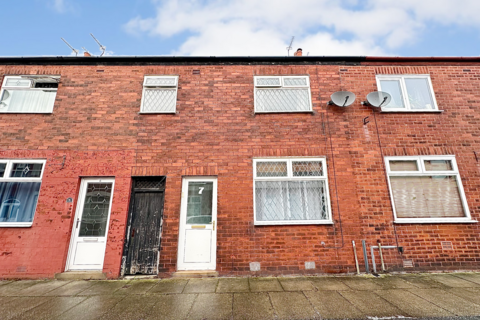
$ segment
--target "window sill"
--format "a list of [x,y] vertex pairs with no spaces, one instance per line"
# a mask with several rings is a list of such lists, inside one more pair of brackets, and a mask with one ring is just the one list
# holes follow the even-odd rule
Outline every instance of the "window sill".
[[176,111],[171,111],[167,112],[138,112],[138,114],[143,115],[148,115],[165,114],[172,114],[172,115],[176,114]]
[[9,111],[11,112],[5,111],[0,111],[0,114],[53,114],[53,111],[37,112],[19,111]]
[[381,113],[442,113],[445,111],[443,110],[389,110],[383,109],[382,108]]
[[313,115],[314,111],[313,110],[309,110],[307,111],[255,111],[255,114],[275,114],[292,113],[312,113]]
[[24,227],[31,227],[33,223],[34,222],[0,222],[0,228],[3,227],[17,227],[15,228]]
[[460,218],[454,219],[456,218],[448,219],[417,219],[411,218],[413,219],[398,219],[393,222],[396,224],[428,224],[449,223],[478,223],[478,221],[469,219],[470,218]]
[[272,226],[281,225],[279,226],[288,225],[333,225],[333,221],[329,220],[312,220],[310,221],[258,221],[254,222],[255,227],[256,226]]

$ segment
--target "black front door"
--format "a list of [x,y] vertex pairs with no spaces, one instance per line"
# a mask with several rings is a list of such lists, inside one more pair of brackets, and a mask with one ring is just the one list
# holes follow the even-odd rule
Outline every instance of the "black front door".
[[144,178],[134,178],[132,186],[130,209],[128,218],[123,257],[123,274],[137,274],[154,275],[158,273],[158,262],[160,251],[161,236],[163,215],[165,181],[165,177],[158,177]]

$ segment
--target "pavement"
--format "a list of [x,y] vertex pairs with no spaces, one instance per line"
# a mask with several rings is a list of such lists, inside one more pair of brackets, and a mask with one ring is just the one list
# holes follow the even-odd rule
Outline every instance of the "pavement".
[[0,319],[116,319],[325,319],[403,319],[407,318],[436,319],[480,319],[480,273],[451,273],[447,274],[411,274],[383,275],[377,278],[372,276],[341,276],[242,278],[213,278],[132,280],[78,281],[42,280],[0,281]]

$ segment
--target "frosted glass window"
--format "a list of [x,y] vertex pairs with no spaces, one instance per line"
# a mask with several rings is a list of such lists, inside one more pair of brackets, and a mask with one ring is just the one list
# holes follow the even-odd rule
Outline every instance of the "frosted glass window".
[[418,171],[418,167],[417,162],[416,160],[412,161],[393,161],[393,160],[389,162],[391,171]]
[[145,76],[141,107],[141,113],[175,113],[176,111],[177,94],[178,88],[178,76]]
[[451,171],[453,170],[453,166],[452,161],[448,160],[428,160],[424,161],[426,171]]
[[405,78],[406,89],[408,96],[409,103],[412,109],[434,109],[434,105],[430,90],[428,79],[424,78]]
[[404,101],[402,93],[400,81],[396,80],[382,80],[381,83],[381,90],[390,94],[392,98],[389,104],[384,107],[386,108],[405,108]]
[[187,209],[187,224],[208,224],[212,222],[212,215],[213,193],[213,182],[189,182],[188,188]]

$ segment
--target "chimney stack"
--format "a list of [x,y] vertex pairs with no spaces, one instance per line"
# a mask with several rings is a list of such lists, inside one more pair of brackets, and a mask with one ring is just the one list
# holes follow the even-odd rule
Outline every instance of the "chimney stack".
[[300,48],[298,48],[296,52],[295,51],[294,56],[302,56],[302,49]]
[[84,57],[91,57],[92,56],[89,52],[85,51],[84,53]]

